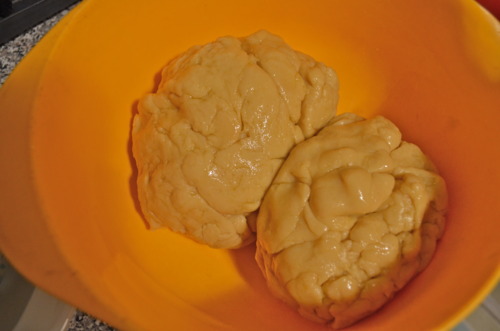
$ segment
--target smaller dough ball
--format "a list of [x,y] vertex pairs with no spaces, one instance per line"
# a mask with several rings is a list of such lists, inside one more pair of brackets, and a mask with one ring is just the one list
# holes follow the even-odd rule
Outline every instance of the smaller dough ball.
[[138,193],[142,211],[151,228],[167,227],[199,242],[218,248],[236,248],[254,240],[254,235],[250,225],[265,193],[286,156],[294,145],[313,135],[334,116],[337,102],[337,78],[333,70],[307,56],[292,49],[280,38],[265,31],[261,31],[244,38],[224,37],[206,45],[193,47],[173,60],[163,69],[158,90],[142,99],[139,104],[139,111],[134,120],[132,133],[133,153],[138,169]]
[[417,146],[401,140],[401,133],[393,123],[379,116],[369,120],[347,113],[337,117],[315,136],[297,145],[290,153],[265,196],[257,220],[257,261],[267,280],[268,286],[274,294],[297,309],[303,315],[317,322],[326,323],[337,329],[348,326],[379,309],[400,289],[429,263],[443,230],[447,196],[444,182],[430,161]]

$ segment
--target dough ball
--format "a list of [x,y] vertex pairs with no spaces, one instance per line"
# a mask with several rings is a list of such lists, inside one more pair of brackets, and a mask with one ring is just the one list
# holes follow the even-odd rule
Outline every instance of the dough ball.
[[346,327],[377,310],[412,278],[428,264],[443,230],[447,195],[444,182],[430,161],[416,145],[402,141],[400,132],[394,124],[380,116],[367,120],[353,114],[344,114],[337,117],[317,135],[297,145],[284,163],[263,201],[257,221],[257,261],[267,280],[268,285],[274,294],[299,310],[301,314],[316,321],[330,324],[334,328]]
[[133,153],[138,169],[138,193],[142,211],[151,228],[167,227],[202,243],[219,248],[237,248],[255,239],[251,223],[264,195],[277,171],[293,146],[316,133],[334,116],[338,96],[337,78],[333,70],[305,55],[292,49],[280,38],[265,31],[260,31],[245,38],[224,37],[206,45],[193,47],[173,60],[163,69],[158,90],[144,97],[140,102],[132,128]]

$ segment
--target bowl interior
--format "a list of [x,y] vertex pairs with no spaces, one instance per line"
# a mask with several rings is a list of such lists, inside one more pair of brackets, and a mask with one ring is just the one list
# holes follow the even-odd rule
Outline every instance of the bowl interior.
[[[32,181],[42,216],[23,220],[27,227],[43,222],[39,242],[50,240],[65,262],[61,272],[72,272],[99,305],[82,299],[81,290],[69,287],[63,291],[53,276],[50,281],[41,273],[28,272],[27,276],[36,283],[65,300],[123,329],[158,330],[164,329],[249,330],[279,328],[289,330],[320,330],[325,328],[307,321],[271,296],[255,263],[253,246],[233,251],[211,249],[197,244],[167,230],[147,231],[139,210],[135,188],[136,170],[131,153],[130,128],[138,98],[154,89],[161,69],[169,59],[193,45],[207,43],[222,35],[244,36],[260,29],[266,29],[281,36],[294,48],[309,54],[337,70],[341,86],[339,112],[351,111],[366,116],[384,114],[400,127],[406,140],[416,143],[433,159],[448,183],[450,202],[447,228],[431,265],[381,311],[350,329],[355,330],[369,327],[374,330],[397,329],[411,320],[413,330],[451,326],[473,308],[496,282],[499,274],[500,242],[496,238],[499,230],[496,188],[500,183],[497,168],[499,158],[497,124],[500,119],[500,36],[491,17],[472,1],[318,1],[311,3],[300,1],[255,1],[243,3],[221,0],[208,2],[199,0],[171,2],[147,0],[139,6],[132,0],[110,1],[87,0],[80,5],[43,59],[43,71],[34,77],[33,100],[28,106],[31,154],[23,156],[32,166]],[[21,268],[28,263],[28,257],[11,241],[2,247]]]

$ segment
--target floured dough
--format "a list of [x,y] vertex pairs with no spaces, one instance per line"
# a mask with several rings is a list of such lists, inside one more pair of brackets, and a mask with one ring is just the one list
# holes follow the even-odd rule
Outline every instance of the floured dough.
[[224,37],[204,46],[195,46],[169,63],[163,70],[158,90],[142,99],[133,124],[133,153],[138,169],[138,192],[143,215],[152,228],[167,227],[201,243],[220,248],[236,248],[253,240],[253,233],[249,226],[265,192],[292,147],[317,132],[334,116],[337,102],[337,79],[333,70],[305,55],[293,50],[280,38],[265,31],[261,31],[244,38]]
[[297,145],[284,163],[263,201],[257,221],[257,260],[273,293],[299,310],[301,314],[316,321],[329,323],[334,328],[346,327],[377,310],[385,303],[417,273],[427,265],[434,251],[436,242],[443,232],[446,191],[444,182],[428,159],[417,146],[401,140],[401,134],[394,124],[380,116],[367,120],[353,114],[344,114],[337,117],[317,135]]

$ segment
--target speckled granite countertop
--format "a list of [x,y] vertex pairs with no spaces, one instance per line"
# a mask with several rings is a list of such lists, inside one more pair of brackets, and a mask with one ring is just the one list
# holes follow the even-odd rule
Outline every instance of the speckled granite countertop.
[[71,7],[57,14],[51,18],[37,25],[23,34],[8,42],[0,46],[0,86],[1,86],[17,64],[46,33],[64,16],[73,8]]
[[[10,41],[0,46],[0,86],[2,85],[15,67],[22,59],[41,38],[64,16],[74,7],[72,6],[67,9],[62,11],[49,19],[37,25],[21,35]],[[88,315],[81,311],[77,310],[71,320],[69,321],[67,331],[112,331],[116,330],[105,323]]]

